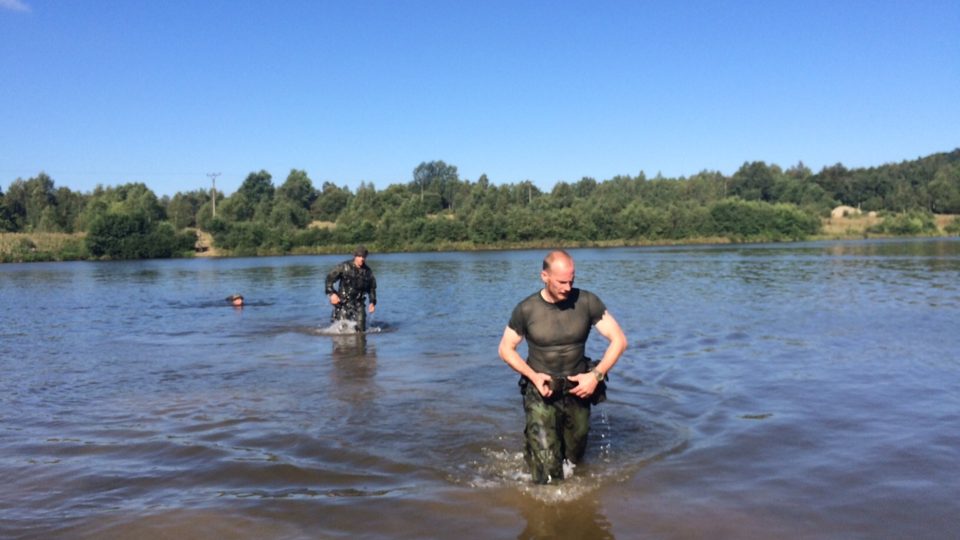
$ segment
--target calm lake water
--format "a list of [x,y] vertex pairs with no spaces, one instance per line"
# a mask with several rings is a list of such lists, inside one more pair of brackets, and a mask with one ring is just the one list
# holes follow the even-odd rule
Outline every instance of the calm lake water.
[[[567,482],[543,487],[530,486],[521,462],[522,411],[516,376],[497,356],[496,347],[513,305],[538,287],[542,251],[371,255],[381,300],[366,337],[322,335],[330,314],[322,294],[326,270],[347,256],[0,265],[0,538],[955,538],[960,526],[960,243],[955,239],[737,246],[574,250],[578,286],[598,293],[623,327],[632,345],[611,374],[609,401],[596,408],[587,459]],[[237,310],[222,300],[234,291],[243,293],[251,305]],[[594,335],[587,351],[599,355],[606,342]]]

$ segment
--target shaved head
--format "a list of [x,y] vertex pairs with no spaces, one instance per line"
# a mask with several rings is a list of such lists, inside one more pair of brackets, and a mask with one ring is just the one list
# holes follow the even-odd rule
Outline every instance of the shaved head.
[[543,263],[543,269],[540,274],[545,286],[541,293],[544,299],[551,303],[556,303],[567,299],[574,286],[575,270],[573,259],[565,250],[554,250],[548,254]]
[[571,256],[565,250],[560,249],[549,252],[543,261],[542,270],[549,270],[551,266],[555,262],[563,261],[563,262],[572,264],[573,260]]

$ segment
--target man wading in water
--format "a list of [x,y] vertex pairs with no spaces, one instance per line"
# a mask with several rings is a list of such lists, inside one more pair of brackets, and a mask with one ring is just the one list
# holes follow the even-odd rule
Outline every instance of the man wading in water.
[[[584,455],[589,429],[590,407],[605,398],[605,377],[627,347],[627,340],[620,326],[595,294],[573,287],[575,270],[572,257],[562,249],[549,252],[543,262],[541,278],[545,285],[543,289],[520,302],[514,309],[499,346],[499,355],[508,365],[522,376],[520,384],[526,418],[525,437],[525,458],[535,483],[544,484],[563,477],[563,460],[578,463]],[[610,342],[600,362],[593,364],[584,354],[585,346],[592,325]],[[528,342],[528,358],[525,362],[516,350],[525,337]]]
[[[377,300],[376,295],[376,282],[373,272],[365,263],[369,251],[362,244],[354,250],[352,260],[348,260],[336,265],[326,277],[325,292],[334,308],[332,315],[332,321],[346,320],[355,321],[357,331],[362,332],[366,331],[366,314],[364,310],[364,296],[369,295],[369,313],[374,313]],[[339,291],[333,287],[339,281]]]

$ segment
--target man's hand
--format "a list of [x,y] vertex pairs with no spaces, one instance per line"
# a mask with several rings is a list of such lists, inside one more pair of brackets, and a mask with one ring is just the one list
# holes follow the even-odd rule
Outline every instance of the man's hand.
[[594,392],[599,383],[596,379],[596,377],[593,372],[579,374],[567,376],[568,380],[578,383],[575,387],[570,390],[570,393],[582,399],[589,398]]
[[375,304],[369,304],[368,308],[368,312],[372,314],[375,310]]
[[552,378],[548,375],[543,373],[535,372],[532,376],[528,377],[532,384],[534,384],[542,397],[549,397],[553,394],[551,384]]
[[341,301],[339,296],[335,293],[333,293],[329,296],[329,300],[332,305],[338,305]]

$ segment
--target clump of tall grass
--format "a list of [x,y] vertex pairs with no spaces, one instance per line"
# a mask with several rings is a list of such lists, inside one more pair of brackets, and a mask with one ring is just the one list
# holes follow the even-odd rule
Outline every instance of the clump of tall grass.
[[27,262],[81,260],[89,257],[84,241],[85,233],[0,233],[0,262]]

